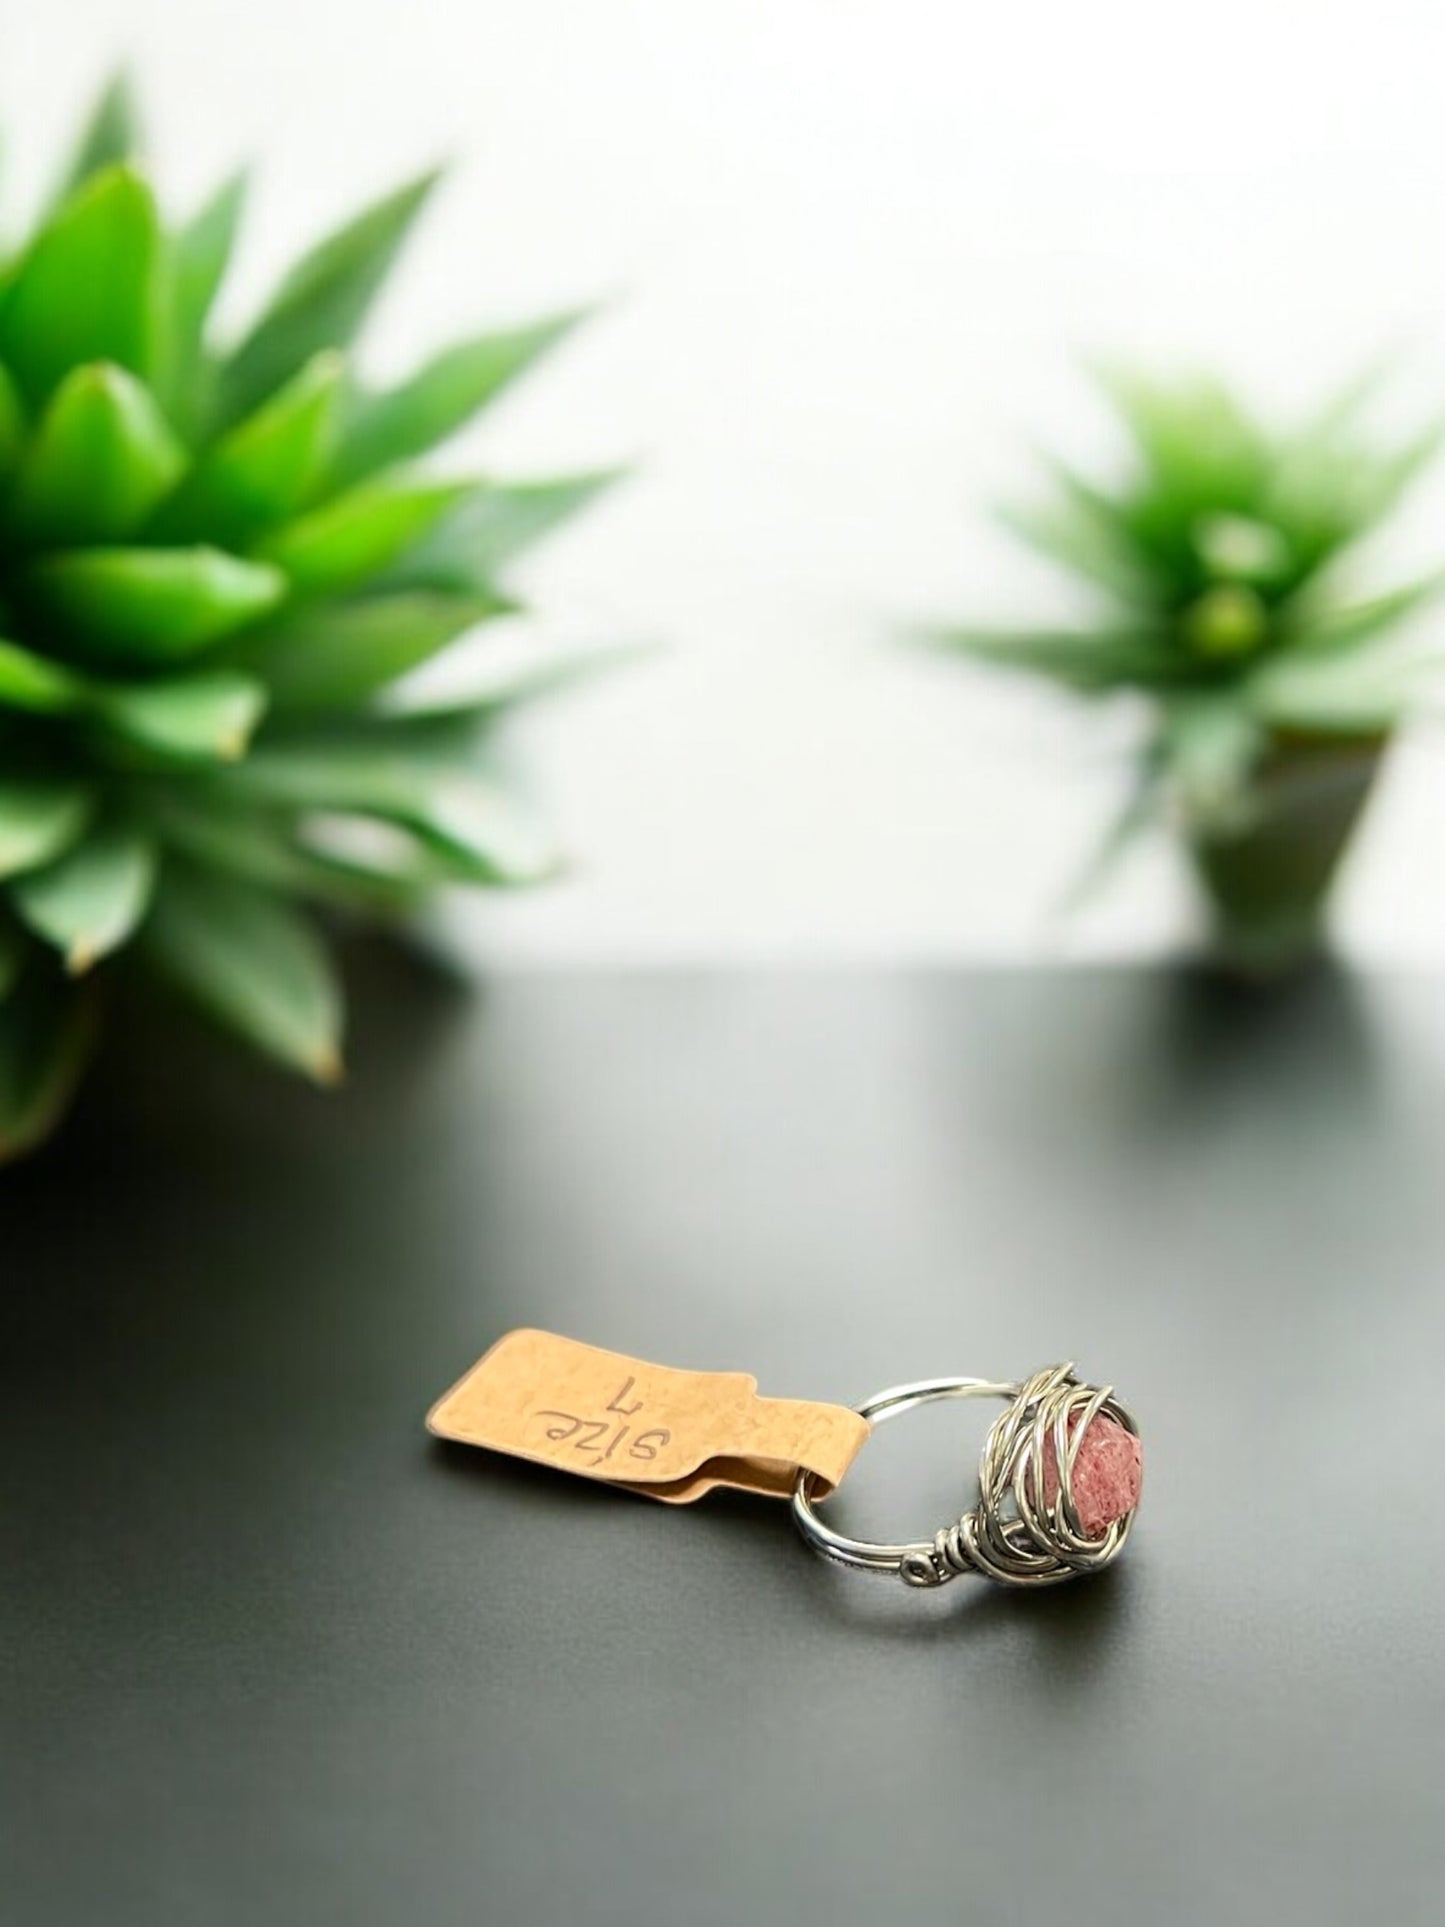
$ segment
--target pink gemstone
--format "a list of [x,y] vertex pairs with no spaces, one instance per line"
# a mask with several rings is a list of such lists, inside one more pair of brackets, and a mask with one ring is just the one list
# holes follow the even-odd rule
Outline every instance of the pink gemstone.
[[[1101,1412],[1092,1420],[1075,1457],[1070,1485],[1080,1526],[1088,1538],[1100,1538],[1110,1525],[1138,1505],[1142,1486],[1142,1452],[1140,1440],[1112,1418]],[[1044,1450],[1044,1502],[1052,1506],[1059,1493],[1058,1463],[1051,1435]]]

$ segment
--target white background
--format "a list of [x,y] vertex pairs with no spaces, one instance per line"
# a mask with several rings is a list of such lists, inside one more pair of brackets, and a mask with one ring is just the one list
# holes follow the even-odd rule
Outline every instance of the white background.
[[[578,861],[565,886],[470,909],[466,929],[482,955],[539,960],[1046,956],[1157,950],[1188,929],[1188,901],[1167,847],[1141,851],[1086,917],[1061,922],[1056,909],[1120,792],[1131,723],[908,648],[895,633],[917,617],[1058,613],[1060,590],[988,520],[988,504],[1024,484],[1035,442],[1107,460],[1113,448],[1076,365],[1080,351],[1121,348],[1148,361],[1216,363],[1277,410],[1308,398],[1382,349],[1401,352],[1406,403],[1445,398],[1445,12],[1435,0],[1222,0],[1187,10],[1151,0],[1047,0],[1017,7],[928,0],[0,0],[0,104],[8,130],[7,203],[16,216],[112,57],[127,54],[148,96],[156,157],[180,207],[248,152],[264,157],[233,313],[314,229],[441,153],[456,169],[371,337],[371,364],[381,372],[478,323],[606,296],[604,315],[457,450],[465,460],[522,470],[635,458],[638,478],[530,562],[523,582],[562,631],[659,642],[659,656],[536,714],[526,749]],[[1350,948],[1385,956],[1445,954],[1445,753],[1420,734],[1395,759],[1341,904]],[[1405,562],[1445,552],[1445,484],[1424,489],[1397,545]]]

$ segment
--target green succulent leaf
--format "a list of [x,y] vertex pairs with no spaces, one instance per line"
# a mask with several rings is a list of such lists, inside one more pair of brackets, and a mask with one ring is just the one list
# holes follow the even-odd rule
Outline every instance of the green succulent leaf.
[[398,251],[439,177],[433,170],[368,207],[304,256],[287,275],[273,300],[219,372],[218,413],[222,425],[234,423],[255,410],[319,351],[348,346],[362,325]]
[[1381,454],[1369,449],[1354,436],[1337,435],[1331,442],[1307,433],[1285,447],[1264,502],[1265,510],[1288,532],[1298,561],[1294,579],[1302,582],[1368,535],[1395,507],[1442,446],[1442,424],[1434,424],[1400,449]]
[[445,877],[445,868],[422,852],[415,852],[408,861],[380,865],[310,848],[298,838],[297,827],[291,818],[187,798],[160,799],[153,813],[167,846],[197,863],[274,892],[375,915],[396,916],[410,909]]
[[574,329],[583,315],[572,311],[512,331],[484,334],[441,352],[404,383],[385,392],[355,396],[332,474],[333,485],[348,486],[423,454],[455,433],[507,386]]
[[42,715],[81,716],[123,743],[168,762],[198,763],[233,760],[243,754],[268,705],[266,685],[234,668],[209,669],[179,677],[119,683],[86,679],[12,644],[0,641],[0,707]]
[[327,835],[327,831],[375,830],[375,824],[339,822],[334,824],[298,825],[295,852],[304,867],[306,894],[341,909],[377,918],[400,918],[416,910],[427,898],[455,878],[455,866],[405,832],[393,832],[384,851],[356,849],[354,837]]
[[1247,512],[1264,484],[1270,468],[1269,446],[1261,430],[1222,383],[1206,376],[1169,384],[1158,383],[1127,367],[1100,365],[1095,374],[1132,435],[1145,464],[1171,507],[1199,503],[1206,507]]
[[1116,522],[1071,501],[1008,505],[998,511],[998,519],[1024,544],[1063,570],[1083,577],[1112,596],[1132,604],[1148,601],[1156,580]]
[[1438,571],[1367,601],[1338,608],[1326,607],[1314,612],[1303,626],[1302,644],[1309,649],[1334,653],[1369,645],[1389,635],[1436,602],[1445,592],[1445,571]]
[[94,176],[52,218],[30,245],[0,303],[0,355],[30,405],[39,406],[75,366],[107,360],[144,379],[152,370],[159,326],[162,241],[154,198],[146,182],[126,167],[112,167]]
[[1263,666],[1246,686],[1251,711],[1271,728],[1304,734],[1357,736],[1379,734],[1395,726],[1410,707],[1429,673],[1440,674],[1442,659],[1403,658],[1392,651],[1369,651],[1279,656]]
[[36,547],[117,542],[135,533],[183,469],[186,456],[147,389],[125,370],[109,363],[80,366],[62,381],[49,402],[14,479],[8,514],[20,537]]
[[1268,605],[1253,588],[1235,581],[1217,582],[1180,611],[1178,627],[1190,654],[1203,663],[1213,664],[1259,654],[1268,644],[1272,633]]
[[11,889],[14,907],[33,933],[62,953],[70,973],[79,975],[126,942],[138,926],[149,903],[155,879],[156,853],[154,844],[135,828],[101,825],[54,862],[19,879]]
[[1224,512],[1201,515],[1194,528],[1194,546],[1213,583],[1220,588],[1256,587],[1263,592],[1288,580],[1293,562],[1291,543],[1277,523],[1260,517]]
[[0,481],[7,479],[15,467],[25,443],[27,428],[25,410],[14,381],[4,366],[0,364]]
[[143,136],[138,109],[128,75],[122,71],[112,76],[97,99],[75,149],[64,170],[52,202],[52,208],[63,205],[96,174],[114,166],[137,162],[143,149]]
[[208,450],[158,516],[152,533],[158,540],[181,541],[205,537],[240,549],[252,544],[259,535],[297,513],[315,489],[331,451],[345,365],[341,356],[326,351],[313,359],[296,378]]
[[587,646],[573,649],[553,649],[544,654],[481,665],[452,689],[423,695],[400,689],[381,711],[383,720],[409,722],[454,719],[483,723],[524,702],[565,689],[592,676],[655,653],[649,645],[620,645],[612,647]]
[[74,710],[84,698],[85,686],[82,680],[64,668],[18,644],[0,640],[0,709],[12,709],[43,715],[64,714]]
[[927,639],[941,646],[1013,669],[1041,673],[1083,694],[1099,694],[1125,683],[1164,687],[1180,679],[1180,671],[1159,648],[1156,638],[1147,630],[1090,630],[1022,631],[957,628],[931,631]]
[[0,1007],[0,1163],[35,1149],[52,1133],[66,1111],[87,1061],[94,1035],[94,1006],[87,993],[49,974],[31,969]]
[[352,707],[433,657],[463,633],[513,606],[496,595],[451,595],[403,592],[392,595],[377,595],[296,610],[248,637],[238,657],[263,679],[277,712]]
[[1366,466],[1361,478],[1363,485],[1356,499],[1357,532],[1362,535],[1373,529],[1398,506],[1405,494],[1436,459],[1445,443],[1445,420],[1437,420],[1412,439],[1399,451],[1382,461]]
[[261,682],[236,670],[217,669],[179,678],[111,687],[95,695],[94,712],[107,729],[136,747],[160,757],[185,762],[231,762],[244,754],[268,704],[268,691]]
[[308,885],[305,870],[296,852],[290,819],[279,813],[270,813],[195,793],[189,784],[183,791],[162,789],[150,799],[149,815],[165,847],[207,870],[218,870],[247,883],[287,894],[304,894]]
[[173,238],[170,251],[169,300],[164,333],[160,384],[174,420],[193,437],[210,416],[212,373],[205,350],[205,328],[232,256],[245,206],[249,178],[243,171],[225,181]]
[[559,864],[555,846],[528,811],[476,771],[445,760],[399,750],[381,740],[362,738],[294,744],[264,744],[224,779],[228,794],[251,797],[270,807],[376,819],[406,830],[447,861],[458,876],[498,885],[537,882],[556,874]]
[[473,495],[476,484],[384,478],[361,486],[316,509],[257,543],[254,552],[285,572],[298,595],[336,594],[363,585],[416,545],[446,515]]
[[84,783],[53,780],[25,780],[0,778],[0,878],[10,878],[41,866],[62,854],[77,841],[85,828],[93,807],[93,794]]
[[433,532],[417,541],[385,575],[385,586],[468,594],[485,587],[515,558],[620,480],[624,471],[614,469],[526,483],[474,485],[439,522]]
[[78,549],[48,557],[32,566],[30,585],[48,614],[64,624],[67,643],[88,658],[161,666],[189,658],[274,608],[286,594],[285,576],[266,563],[239,559],[209,546],[184,549],[106,548]]
[[322,1083],[334,1083],[341,1074],[342,998],[326,949],[307,919],[273,892],[172,858],[164,867],[153,910],[142,937],[158,967],[205,1010],[253,1046]]

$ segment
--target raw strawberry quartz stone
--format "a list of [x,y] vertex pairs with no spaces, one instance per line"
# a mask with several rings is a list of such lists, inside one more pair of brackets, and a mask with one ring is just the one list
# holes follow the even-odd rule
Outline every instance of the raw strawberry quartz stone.
[[[1116,1420],[1100,1412],[1090,1423],[1074,1458],[1071,1490],[1080,1526],[1088,1538],[1101,1538],[1110,1526],[1138,1506],[1142,1487],[1142,1442]],[[1058,1462],[1052,1435],[1046,1443],[1044,1462],[1044,1499],[1050,1507],[1057,1501],[1060,1485]]]

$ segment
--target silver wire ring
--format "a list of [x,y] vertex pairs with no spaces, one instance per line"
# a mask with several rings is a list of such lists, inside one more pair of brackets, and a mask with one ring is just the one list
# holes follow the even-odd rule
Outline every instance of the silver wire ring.
[[1023,1382],[998,1382],[966,1377],[942,1378],[889,1388],[855,1408],[864,1419],[878,1421],[938,1400],[993,1396],[1010,1402],[988,1433],[980,1459],[978,1503],[929,1541],[887,1544],[856,1539],[827,1526],[816,1513],[817,1476],[802,1470],[793,1489],[792,1512],[803,1537],[820,1555],[853,1568],[898,1577],[911,1587],[936,1587],[968,1572],[1014,1586],[1048,1586],[1110,1564],[1126,1544],[1137,1509],[1137,1452],[1134,1504],[1090,1535],[1080,1520],[1072,1480],[1081,1445],[1095,1417],[1104,1416],[1137,1440],[1138,1425],[1108,1387],[1094,1388],[1075,1378],[1072,1364],[1047,1367]]

